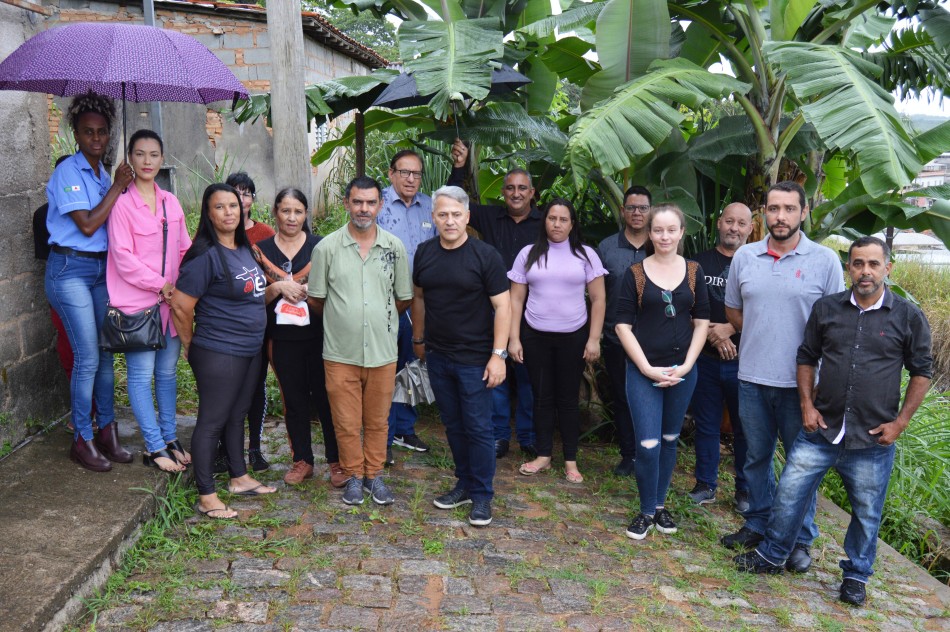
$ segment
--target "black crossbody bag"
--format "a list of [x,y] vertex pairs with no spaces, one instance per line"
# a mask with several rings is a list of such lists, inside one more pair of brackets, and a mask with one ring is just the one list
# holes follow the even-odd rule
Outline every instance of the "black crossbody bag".
[[[109,305],[99,332],[99,348],[105,352],[119,353],[165,349],[166,340],[163,330],[159,306],[160,300],[156,305],[132,314],[126,314],[114,306]],[[167,211],[163,200],[163,227],[162,276],[164,279],[168,233]]]

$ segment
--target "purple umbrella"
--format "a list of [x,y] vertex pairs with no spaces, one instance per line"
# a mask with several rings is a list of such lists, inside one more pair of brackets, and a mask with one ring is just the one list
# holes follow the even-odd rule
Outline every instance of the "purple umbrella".
[[0,63],[0,89],[38,92],[63,96],[71,96],[91,91],[107,97],[137,102],[168,101],[205,104],[248,97],[247,91],[226,65],[197,40],[184,34],[149,26],[126,24],[78,23],[47,30],[29,39]]

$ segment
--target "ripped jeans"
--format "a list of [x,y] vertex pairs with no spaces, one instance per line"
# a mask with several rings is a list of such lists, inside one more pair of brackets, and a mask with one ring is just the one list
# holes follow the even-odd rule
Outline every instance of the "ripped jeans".
[[637,443],[635,469],[641,512],[648,515],[654,515],[657,508],[663,507],[672,476],[677,454],[677,444],[683,420],[697,382],[697,370],[695,365],[681,383],[672,387],[662,388],[654,387],[651,380],[643,375],[628,358],[626,365],[626,391]]

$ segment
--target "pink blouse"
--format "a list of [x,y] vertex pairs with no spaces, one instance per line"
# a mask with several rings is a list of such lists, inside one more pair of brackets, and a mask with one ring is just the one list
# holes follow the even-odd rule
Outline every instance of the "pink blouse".
[[[137,312],[155,305],[165,281],[176,284],[181,260],[191,244],[182,208],[176,197],[155,185],[156,199],[156,212],[154,216],[133,183],[116,201],[107,223],[108,239],[108,254],[106,270],[106,281],[111,305],[125,312]],[[160,305],[163,328],[169,327],[173,336],[178,335],[171,320],[169,306],[163,301]],[[164,279],[162,275],[163,221],[163,206],[167,213],[168,231]]]

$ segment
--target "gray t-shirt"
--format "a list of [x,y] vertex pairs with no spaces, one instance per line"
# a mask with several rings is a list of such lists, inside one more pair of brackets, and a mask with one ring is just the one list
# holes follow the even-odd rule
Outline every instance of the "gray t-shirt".
[[741,247],[734,256],[726,286],[725,306],[743,311],[743,323],[739,354],[738,379],[762,385],[787,388],[796,388],[796,353],[803,339],[805,326],[812,307],[818,299],[844,290],[843,271],[837,254],[829,248],[817,244],[803,234],[795,249],[778,258],[769,252],[768,238]]

